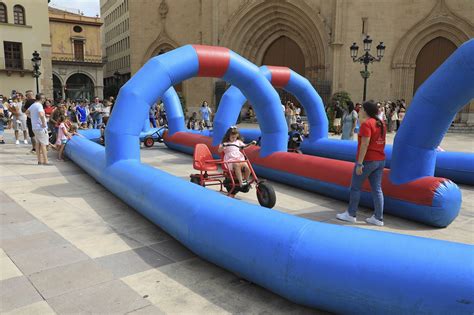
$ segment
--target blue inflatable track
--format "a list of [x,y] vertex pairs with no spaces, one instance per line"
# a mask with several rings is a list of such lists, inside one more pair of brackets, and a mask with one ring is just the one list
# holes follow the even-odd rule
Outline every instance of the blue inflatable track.
[[[278,96],[269,83],[260,73],[257,67],[228,49],[202,46],[185,46],[153,58],[122,87],[107,127],[105,148],[83,137],[73,137],[66,146],[66,155],[109,190],[200,256],[297,303],[338,313],[369,313],[398,314],[413,313],[472,314],[474,310],[474,285],[473,246],[448,242],[320,223],[300,218],[238,201],[182,180],[152,167],[140,163],[138,139],[150,107],[172,85],[196,75],[220,77],[237,86],[256,108],[257,115],[267,114],[280,126],[285,126],[281,112]],[[262,124],[262,148],[264,156],[286,149],[286,131],[273,126]],[[270,104],[275,111],[257,109],[257,104]],[[132,102],[137,110],[128,111]]]

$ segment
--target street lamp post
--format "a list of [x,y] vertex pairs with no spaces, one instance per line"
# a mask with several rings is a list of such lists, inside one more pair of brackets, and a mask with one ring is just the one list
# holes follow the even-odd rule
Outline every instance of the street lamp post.
[[375,62],[373,61],[380,62],[384,55],[385,49],[385,45],[381,41],[377,47],[377,57],[372,56],[369,52],[371,49],[372,40],[368,34],[364,40],[363,39],[364,49],[365,53],[361,56],[357,57],[359,48],[355,42],[351,45],[350,49],[350,53],[353,60],[353,62],[358,62],[364,64],[364,70],[359,72],[364,80],[363,101],[366,101],[367,84],[367,80],[371,74],[368,70],[368,64]]
[[33,58],[31,59],[33,67],[33,76],[35,77],[36,81],[36,93],[39,94],[39,86],[38,79],[41,74],[41,72],[39,71],[41,64],[41,58],[39,53],[35,50],[33,54]]

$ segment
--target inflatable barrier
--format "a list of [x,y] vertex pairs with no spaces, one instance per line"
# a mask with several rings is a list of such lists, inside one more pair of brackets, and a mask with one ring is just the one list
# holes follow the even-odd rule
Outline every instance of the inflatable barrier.
[[[66,155],[113,193],[200,256],[214,263],[297,303],[338,313],[376,313],[397,314],[414,312],[471,314],[474,310],[474,266],[468,262],[473,259],[473,247],[468,245],[320,223],[244,203],[182,180],[145,164],[140,164],[138,138],[150,106],[171,86],[195,75],[221,77],[240,88],[253,104],[273,104],[274,110],[256,110],[257,115],[266,114],[278,124],[284,125],[283,118],[275,115],[281,108],[275,91],[254,65],[226,48],[188,45],[153,58],[144,65],[121,89],[107,127],[105,148],[83,137],[75,137],[66,144]],[[262,123],[262,145],[260,159],[285,150],[286,131]],[[133,101],[136,110],[129,112],[129,104]]]
[[[440,132],[444,135],[451,121],[447,122],[446,117],[450,117],[458,111],[474,97],[474,80],[472,72],[474,60],[460,55],[457,59],[463,59],[462,63],[455,60],[448,63],[450,75],[457,76],[452,90],[447,91],[445,86],[434,86],[431,91],[425,88],[419,90],[406,116],[414,118],[404,120],[403,130],[407,130],[404,137],[408,139],[414,136],[412,131],[426,125],[426,131],[417,141],[419,146],[426,139],[433,139],[431,144],[432,160],[424,171],[417,178],[424,176],[435,176],[448,178],[458,183],[474,185],[474,154],[461,152],[434,152],[434,143],[439,143],[442,138],[434,136]],[[357,148],[357,141],[345,141],[329,139],[327,134],[328,126],[327,118],[322,101],[318,94],[308,80],[286,67],[261,66],[261,73],[276,87],[282,88],[295,96],[306,111],[311,132],[309,138],[304,140],[301,146],[302,152],[306,154],[354,162]],[[237,87],[230,87],[222,97],[214,121],[213,146],[219,143],[228,127],[235,124],[241,109],[247,100]],[[418,107],[417,100],[425,100],[424,108],[418,113],[430,112],[430,119],[423,119],[422,124],[413,108]],[[392,145],[386,145],[386,168],[391,168],[392,152]],[[433,77],[444,77],[448,67],[446,66],[433,73]],[[250,141],[258,138],[258,130],[254,130],[249,137],[244,137]],[[431,128],[432,124],[444,126],[435,134]],[[445,111],[432,110],[434,104],[439,104],[438,107],[443,107]],[[443,98],[439,98],[434,92],[447,94]],[[426,99],[437,99],[438,102],[427,102]],[[467,56],[469,47],[466,47],[464,55]],[[424,85],[432,86],[428,79]],[[407,165],[404,157],[401,164]],[[425,99],[427,93],[433,94]],[[439,99],[444,99],[444,103],[440,103]],[[413,166],[417,169],[418,162]],[[456,99],[450,96],[456,94]],[[474,54],[474,50],[469,53]],[[438,119],[443,119],[443,123]],[[176,104],[172,107],[180,105]]]
[[[341,200],[349,201],[351,179],[354,166],[353,163],[307,155],[284,152],[275,153],[265,158],[259,157],[259,152],[254,147],[246,150],[247,154],[257,174],[263,177]],[[462,197],[459,188],[452,181],[443,178],[425,177],[403,185],[394,185],[389,179],[389,170],[385,169],[382,184],[382,189],[384,193],[384,212],[400,217],[437,227],[446,227],[456,218],[460,210]],[[164,135],[165,143],[168,147],[185,153],[192,154],[196,144],[205,143],[218,158],[217,146],[212,146],[212,138],[183,132],[184,133],[176,133],[172,136]],[[368,183],[366,180],[361,197],[360,204],[371,208],[373,203]]]

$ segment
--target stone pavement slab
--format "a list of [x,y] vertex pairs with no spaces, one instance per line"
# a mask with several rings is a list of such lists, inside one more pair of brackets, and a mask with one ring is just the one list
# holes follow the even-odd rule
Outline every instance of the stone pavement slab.
[[6,312],[23,306],[31,304],[35,302],[42,301],[43,299],[27,278],[22,276],[12,278],[0,281],[0,313]]
[[22,276],[23,274],[14,263],[10,258],[4,251],[4,250],[0,248],[0,281],[15,277]]
[[124,277],[168,264],[173,263],[172,260],[148,247],[143,247],[135,249],[110,255],[98,258],[95,261],[104,268],[111,271],[116,279]]
[[27,236],[43,232],[51,231],[44,223],[36,220],[30,220],[28,221],[9,224],[3,225],[2,224],[0,236],[0,241],[13,239],[18,238],[23,236]]
[[89,257],[72,245],[68,244],[60,244],[60,245],[26,251],[18,254],[11,254],[11,258],[18,268],[26,275],[32,274],[38,272],[56,267],[70,264],[89,259]]
[[45,299],[47,299],[77,290],[93,286],[97,284],[109,281],[113,279],[113,272],[102,267],[92,260],[87,260],[72,264],[49,269],[30,275],[29,278],[33,284]]
[[66,240],[53,231],[50,230],[48,231],[34,234],[15,238],[13,239],[3,240],[0,244],[3,249],[8,253],[12,255],[16,255],[27,252],[44,249],[51,247],[55,247],[61,245],[65,245],[69,244]]
[[47,300],[53,309],[59,314],[124,314],[144,307],[151,304],[148,300],[136,292],[119,280],[110,281],[94,286],[78,290],[48,299]]
[[148,305],[148,306],[141,308],[131,312],[127,313],[127,315],[163,315],[167,313],[162,312],[159,308],[154,305]]
[[173,239],[157,243],[149,246],[154,250],[163,255],[170,258],[174,261],[177,262],[188,259],[196,257],[194,253],[177,241]]
[[39,301],[41,302],[37,302],[21,307],[17,308],[8,312],[2,313],[4,315],[54,315],[56,314],[46,301]]
[[150,245],[168,240],[172,239],[170,235],[169,235],[157,226],[151,227],[145,227],[143,228],[139,227],[136,229],[125,233],[123,233],[132,239],[137,241],[143,245]]

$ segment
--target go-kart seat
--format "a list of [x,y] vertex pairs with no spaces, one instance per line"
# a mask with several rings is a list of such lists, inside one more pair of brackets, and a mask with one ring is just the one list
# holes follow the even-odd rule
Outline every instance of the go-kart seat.
[[196,144],[194,151],[193,160],[193,168],[197,170],[204,171],[216,171],[218,168],[217,164],[209,161],[214,159],[207,145],[203,144]]

